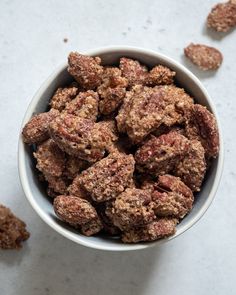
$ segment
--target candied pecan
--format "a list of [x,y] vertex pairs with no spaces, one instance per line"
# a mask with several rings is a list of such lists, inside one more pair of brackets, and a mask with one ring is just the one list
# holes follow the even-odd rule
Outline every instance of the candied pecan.
[[98,214],[101,219],[103,226],[103,231],[108,234],[113,236],[115,235],[119,235],[120,233],[120,229],[114,225],[112,221],[106,213],[106,210],[110,210],[109,209],[111,206],[111,202],[109,201],[107,202],[105,202],[96,204],[96,210]]
[[198,104],[193,105],[193,106],[186,124],[186,136],[191,139],[195,139],[200,140],[202,144],[208,157],[217,157],[219,150],[219,135],[216,120],[213,114],[206,109],[208,108]]
[[90,194],[94,201],[101,202],[117,197],[121,192],[123,192],[130,182],[133,175],[134,169],[134,160],[132,155],[128,155],[121,153],[116,152],[111,154],[107,157],[101,160],[80,174],[80,182],[83,188]]
[[180,177],[183,182],[191,189],[194,191],[200,191],[200,188],[205,175],[206,169],[205,153],[204,149],[199,141],[195,140],[192,140],[188,151],[184,158],[176,165],[175,170],[175,175]]
[[40,171],[45,175],[49,174],[57,177],[61,176],[65,168],[66,160],[65,154],[52,139],[49,139],[44,142],[38,145],[37,150],[37,151],[33,154],[37,161],[37,165],[36,166],[38,169]]
[[220,51],[213,47],[208,46],[201,44],[196,44],[190,43],[184,50],[185,55],[190,59],[192,63],[193,63],[203,70],[215,70],[219,68],[222,63],[223,59],[223,57]]
[[118,130],[121,132],[127,132],[128,135],[134,143],[140,142],[150,133],[158,128],[162,124],[169,126],[182,123],[185,119],[185,115],[188,109],[192,106],[193,102],[192,98],[185,93],[183,89],[173,86],[157,86],[153,88],[138,85],[132,88],[132,90],[127,93],[126,97],[117,117],[116,116]]
[[217,31],[220,32],[226,32],[230,30],[232,28],[236,26],[236,0],[232,0],[227,2],[218,4],[213,7],[207,18],[207,23],[208,27],[212,28]]
[[73,86],[72,87],[58,88],[53,96],[50,101],[50,104],[51,108],[61,111],[65,108],[66,104],[76,97],[76,96],[78,92],[78,88]]
[[176,230],[175,231],[175,227],[178,222],[178,220],[174,218],[161,218],[159,219],[154,221],[142,227],[133,228],[127,231],[122,234],[122,241],[126,243],[136,243],[142,241],[153,241],[158,239],[165,238],[174,234]]
[[89,167],[89,163],[86,161],[76,157],[68,155],[67,158],[65,170],[63,174],[70,179],[74,179],[77,175],[78,174],[85,169],[86,169]]
[[169,132],[168,134],[164,134],[159,137],[154,137],[154,136],[140,147],[135,154],[136,166],[139,171],[156,175],[165,174],[173,171],[175,167],[177,162],[184,157],[187,152],[189,148],[190,142],[187,138],[177,132]]
[[82,233],[89,236],[98,233],[102,228],[102,224],[98,215],[95,209],[87,200],[72,196],[59,195],[55,198],[53,204],[55,213],[60,219],[69,224],[77,228],[81,228]]
[[26,224],[12,213],[10,209],[0,204],[0,248],[5,249],[18,249],[22,247],[22,242],[28,239],[30,235],[28,231],[26,229]]
[[48,183],[48,186],[47,193],[49,196],[54,197],[57,195],[61,194],[65,194],[67,193],[67,189],[69,184],[70,183],[66,177],[62,176],[58,177],[47,174],[46,176],[45,174],[45,179]]
[[112,113],[113,112],[120,106],[124,99],[128,82],[126,78],[122,77],[121,76],[121,72],[118,68],[110,67],[109,67],[104,69],[104,75],[103,73],[102,83],[98,88],[97,90],[100,97],[99,105],[99,109],[101,113],[102,114],[107,115]]
[[151,222],[155,219],[155,214],[153,210],[153,205],[151,196],[150,192],[141,189],[131,188],[127,188],[124,192],[117,196],[117,198],[112,202],[112,206],[105,212],[113,222],[113,224],[122,230],[125,230],[129,228],[137,226],[141,226]]
[[98,86],[100,85],[103,72],[103,68],[100,64],[102,60],[98,57],[92,57],[80,54],[76,52],[71,52],[68,57],[68,65],[69,63],[68,70],[69,74],[71,74],[79,84],[81,86],[86,89],[94,89]]
[[81,184],[81,176],[79,173],[73,180],[71,184],[68,188],[67,190],[69,194],[69,195],[73,195],[73,196],[88,200],[89,201],[91,201],[91,197],[89,195],[83,188]]
[[109,145],[112,141],[116,139],[116,136],[112,133],[110,129],[105,126],[101,123],[95,123],[90,120],[85,119],[68,114],[65,113],[58,117],[57,117],[55,121],[50,124],[50,132],[51,136],[60,147],[69,154],[76,156],[80,158],[89,162],[95,162],[103,157]]
[[128,85],[130,86],[139,85],[137,84],[143,85],[145,84],[148,71],[146,66],[142,65],[136,60],[131,59],[123,57],[120,60],[120,64],[119,66],[122,73],[122,76],[126,78],[128,81]]
[[164,175],[159,177],[158,182],[153,185],[152,199],[154,203],[154,211],[157,216],[172,216],[178,218],[182,218],[192,209],[193,199],[194,201],[193,195],[191,189],[186,186],[179,178],[171,175]]
[[146,85],[153,86],[160,85],[164,85],[173,84],[175,75],[176,73],[173,71],[172,71],[167,67],[160,65],[153,67],[151,71],[148,74],[146,80]]
[[41,142],[49,138],[48,127],[51,121],[52,121],[59,115],[59,111],[57,110],[52,109],[48,112],[42,113],[36,115],[31,118],[29,122],[25,125],[22,131],[22,133],[23,141],[28,144],[33,144]]
[[82,118],[89,119],[93,121],[97,121],[98,111],[98,104],[99,98],[97,93],[91,90],[89,90],[85,92],[80,92],[71,102],[67,103],[64,111],[68,114],[70,114],[81,117]]

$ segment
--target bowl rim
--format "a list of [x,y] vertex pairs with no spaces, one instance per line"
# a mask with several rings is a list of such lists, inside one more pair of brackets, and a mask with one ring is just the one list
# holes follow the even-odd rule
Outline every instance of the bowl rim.
[[[32,195],[29,182],[26,173],[24,144],[20,132],[18,144],[18,169],[21,185],[25,195],[32,207],[45,223],[46,223],[52,228],[63,236],[76,243],[84,246],[99,250],[116,251],[127,251],[144,249],[159,245],[167,241],[169,241],[179,236],[198,222],[208,209],[214,198],[222,176],[224,159],[224,151],[222,131],[218,115],[211,98],[207,91],[201,82],[193,73],[180,63],[169,57],[156,51],[140,47],[132,46],[125,46],[122,45],[118,46],[113,46],[101,47],[86,51],[84,54],[95,56],[96,55],[107,54],[113,52],[125,51],[129,54],[134,52],[152,55],[152,56],[162,60],[167,63],[174,64],[179,69],[190,77],[197,86],[201,89],[212,111],[216,118],[219,132],[220,146],[218,158],[218,163],[216,169],[216,174],[210,192],[204,205],[188,223],[184,225],[181,229],[177,230],[176,234],[167,238],[148,243],[134,244],[126,245],[128,244],[119,244],[110,246],[108,245],[98,245],[88,239],[85,241],[80,239],[80,235],[75,237],[69,230],[63,228],[58,224],[53,223],[46,212],[40,207]],[[22,121],[22,122],[20,131],[26,123],[31,117],[36,105],[45,89],[50,85],[57,75],[66,68],[67,64],[66,62],[56,68],[43,83],[33,97],[29,105],[28,106]]]

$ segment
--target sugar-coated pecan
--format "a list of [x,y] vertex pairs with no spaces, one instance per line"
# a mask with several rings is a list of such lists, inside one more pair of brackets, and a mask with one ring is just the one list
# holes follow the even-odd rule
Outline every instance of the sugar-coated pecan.
[[95,209],[87,200],[72,196],[59,195],[55,198],[53,204],[55,213],[60,219],[69,224],[77,228],[81,228],[82,233],[89,236],[98,233],[102,228],[102,224],[98,215]]
[[136,243],[142,241],[152,241],[167,237],[172,235],[176,232],[175,227],[178,222],[179,221],[175,218],[160,218],[142,227],[133,228],[127,231],[122,234],[122,241],[125,243]]
[[200,141],[205,150],[207,157],[217,157],[219,150],[219,135],[216,120],[213,114],[207,110],[207,108],[203,106],[198,104],[194,104],[192,108],[188,119],[186,125],[186,136],[191,139],[196,139]]
[[28,239],[30,235],[28,231],[26,229],[26,224],[12,213],[10,209],[0,204],[0,248],[3,249],[18,249],[22,247],[22,242]]
[[103,157],[109,145],[112,141],[116,139],[115,135],[102,123],[95,123],[90,120],[85,119],[68,114],[65,113],[55,119],[50,125],[50,132],[51,136],[60,147],[67,153],[78,157],[89,162],[93,162],[97,161]]
[[98,57],[92,57],[80,54],[76,52],[71,52],[68,57],[68,71],[74,78],[79,84],[81,86],[85,89],[94,89],[98,87],[100,85],[102,77],[103,71],[103,67],[99,64],[101,64],[101,59]]
[[232,28],[236,26],[236,0],[232,0],[227,2],[218,4],[213,7],[207,18],[207,23],[208,27],[212,28],[217,31],[220,32],[226,32],[230,30]]
[[141,146],[137,151],[135,155],[136,165],[137,169],[141,172],[157,175],[165,174],[171,172],[175,169],[176,164],[185,156],[189,149],[190,141],[185,137],[177,132],[169,132],[168,134],[164,134],[159,137],[153,137]]
[[128,84],[129,86],[140,85],[145,85],[148,72],[147,67],[143,65],[140,64],[139,61],[123,57],[120,60],[120,64],[119,66],[122,73],[122,76],[126,78],[128,80]]
[[36,166],[40,172],[41,171],[44,175],[50,175],[58,177],[62,175],[65,168],[66,161],[66,157],[65,154],[52,139],[49,139],[44,142],[38,145],[37,148],[36,152],[34,153],[34,157],[35,157],[37,161],[37,165]]
[[121,71],[117,68],[113,67],[109,67],[104,69],[103,77],[102,79],[102,83],[98,88],[97,90],[100,97],[99,106],[100,113],[106,115],[110,114],[116,110],[122,103],[126,93],[126,88],[128,84],[127,78],[121,77]]
[[170,70],[168,67],[160,65],[153,67],[151,71],[148,74],[146,80],[146,85],[153,86],[160,85],[164,85],[173,84],[175,75],[176,74],[175,72]]
[[52,109],[48,112],[42,113],[36,115],[31,118],[29,122],[25,125],[22,131],[22,133],[23,141],[28,144],[33,144],[41,142],[49,138],[48,128],[51,121],[52,121],[59,115],[59,111],[57,110]]
[[98,104],[99,98],[97,93],[91,90],[89,90],[85,92],[80,92],[71,102],[67,103],[65,108],[64,110],[67,114],[71,114],[82,118],[89,119],[93,121],[97,121],[98,111]]
[[193,63],[203,70],[215,70],[219,68],[222,63],[223,59],[223,57],[220,51],[216,48],[201,44],[195,44],[191,43],[191,44],[187,46],[184,50],[184,52],[187,58]]
[[134,160],[132,155],[128,155],[121,153],[116,152],[111,154],[107,157],[101,160],[86,170],[84,170],[81,174],[80,182],[85,190],[90,194],[94,201],[103,202],[116,197],[128,187],[132,178],[134,170]]
[[75,87],[74,86],[70,87],[58,88],[53,96],[50,101],[50,104],[51,108],[56,109],[59,111],[61,111],[65,108],[66,104],[70,102],[71,100],[75,98],[79,90],[78,91],[78,87]]
[[150,192],[141,189],[133,188],[127,188],[124,192],[117,196],[117,198],[113,201],[111,206],[106,212],[109,217],[113,222],[113,224],[122,230],[133,227],[140,226],[144,225],[151,222],[155,219],[155,214],[153,210],[153,206],[152,199]]

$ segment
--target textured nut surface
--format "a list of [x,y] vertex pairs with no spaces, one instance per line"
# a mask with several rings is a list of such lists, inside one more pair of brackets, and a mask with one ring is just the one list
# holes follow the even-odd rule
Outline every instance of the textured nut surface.
[[81,176],[79,173],[73,180],[71,184],[68,188],[67,190],[68,190],[69,195],[73,195],[73,196],[88,200],[89,201],[91,201],[91,197],[90,196],[83,188],[81,184]]
[[119,228],[114,225],[111,219],[106,213],[106,211],[109,211],[111,206],[111,201],[107,201],[109,202],[98,203],[96,206],[96,210],[102,222],[103,226],[103,231],[108,234],[113,236],[115,235],[119,235],[121,232]]
[[161,218],[159,219],[154,221],[142,227],[134,228],[127,231],[122,234],[122,241],[126,243],[136,243],[142,241],[152,241],[167,237],[173,235],[175,232],[175,227],[178,221],[177,219],[173,218]]
[[49,138],[48,128],[51,121],[53,121],[59,114],[58,110],[51,109],[49,112],[41,113],[32,117],[29,122],[25,125],[22,131],[23,141],[28,144],[33,144],[41,142]]
[[126,132],[133,142],[136,143],[140,142],[150,133],[157,129],[162,124],[169,126],[179,123],[182,123],[185,119],[185,114],[192,105],[193,101],[191,97],[185,93],[183,89],[173,86],[157,86],[153,88],[138,85],[138,86],[133,87],[131,91],[127,92],[124,103],[120,109],[118,116],[116,117],[118,130],[123,133]]
[[55,93],[51,99],[50,104],[51,108],[61,111],[65,108],[66,104],[76,97],[76,96],[78,92],[78,89],[79,88],[71,86],[73,87],[58,88]]
[[94,234],[98,232],[102,229],[102,225],[98,215],[94,207],[87,201],[78,197],[61,195],[55,198],[53,204],[55,213],[60,219],[69,224],[75,227],[85,226],[81,228],[84,234],[89,235]]
[[88,162],[73,156],[67,155],[66,167],[65,168],[64,175],[70,179],[74,179],[77,175],[78,174],[85,169],[89,167],[89,163]]
[[176,73],[173,71],[172,71],[167,67],[160,65],[153,67],[151,71],[148,74],[146,80],[146,85],[153,86],[160,85],[164,85],[173,84],[175,75]]
[[207,110],[207,108],[199,104],[195,104],[192,108],[189,118],[186,125],[186,136],[191,139],[195,139],[199,140],[202,144],[208,157],[216,157],[219,152],[219,135],[216,120],[213,114]]
[[178,218],[183,218],[192,208],[194,198],[191,190],[177,177],[170,175],[162,175],[164,176],[159,176],[158,183],[155,183],[153,187],[152,199],[154,203],[154,211],[157,216],[170,216]]
[[140,85],[145,85],[148,72],[148,71],[146,66],[140,64],[138,61],[123,57],[123,58],[120,59],[120,64],[119,66],[122,73],[122,76],[126,78],[128,80],[128,84],[129,86]]
[[44,175],[48,175],[49,174],[57,177],[61,176],[65,168],[66,161],[66,157],[65,154],[52,139],[49,139],[44,142],[38,145],[37,150],[34,154],[34,158],[35,157],[37,161],[37,166],[36,164],[37,169],[43,173]]
[[222,63],[223,59],[223,57],[220,51],[213,47],[208,46],[201,44],[195,44],[191,43],[191,44],[187,46],[184,50],[185,55],[196,65],[203,70],[215,70],[219,68]]
[[67,103],[64,111],[68,114],[70,114],[81,117],[82,118],[89,119],[93,121],[96,121],[98,114],[98,104],[99,98],[97,93],[91,90],[89,90],[85,92],[80,92],[71,102]]
[[214,6],[209,14],[207,18],[207,23],[208,27],[212,28],[217,31],[220,32],[226,32],[230,30],[232,28],[236,26],[236,4],[235,0],[232,0],[225,3],[220,3]]
[[132,155],[128,155],[121,153],[113,153],[96,163],[92,166],[86,170],[81,173],[81,183],[83,188],[90,194],[94,201],[101,202],[117,197],[121,192],[123,192],[130,182],[132,178],[134,170],[134,160]]
[[181,179],[191,190],[196,191],[200,191],[200,188],[205,175],[206,169],[205,153],[204,149],[199,141],[195,140],[192,140],[191,143],[190,147],[187,153],[183,159],[176,166],[175,171],[175,175],[180,177]]
[[68,65],[69,63],[68,70],[69,74],[71,74],[79,84],[81,86],[86,89],[94,89],[98,86],[100,85],[103,72],[103,68],[100,64],[102,60],[98,57],[92,57],[83,55],[76,52],[72,52],[69,54],[68,61]]
[[116,226],[122,230],[133,227],[137,226],[141,226],[151,222],[155,219],[155,213],[154,215],[152,200],[150,192],[140,189],[132,188],[128,188],[122,193],[113,201],[111,206],[106,212],[109,217],[113,222],[115,226]]
[[12,213],[10,209],[0,204],[0,248],[3,249],[16,249],[21,248],[22,244],[22,242],[28,239],[30,235],[28,231],[26,229],[26,224]]
[[153,137],[141,146],[137,151],[135,155],[136,165],[137,169],[141,172],[150,173],[155,175],[159,175],[164,174],[171,172],[175,169],[176,164],[185,156],[189,148],[190,143],[188,139],[182,135],[177,132],[169,132],[168,134],[164,134],[159,137]]
[[62,176],[58,177],[57,177],[49,174],[45,175],[45,178],[48,183],[48,191],[47,189],[48,196],[53,197],[54,197],[61,194],[65,194],[67,193],[67,189],[69,184],[70,183],[66,177]]
[[108,146],[116,137],[112,134],[111,130],[101,123],[95,123],[90,120],[85,119],[68,114],[65,113],[58,117],[57,117],[55,121],[50,124],[50,132],[51,136],[60,147],[67,153],[78,157],[89,162],[94,162],[102,158],[107,150]]
[[126,93],[126,88],[128,84],[127,78],[121,77],[121,71],[117,68],[116,68],[109,67],[104,69],[103,77],[102,79],[102,83],[98,88],[97,90],[100,97],[99,106],[100,113],[106,115],[110,114],[116,110],[121,104],[122,103]]

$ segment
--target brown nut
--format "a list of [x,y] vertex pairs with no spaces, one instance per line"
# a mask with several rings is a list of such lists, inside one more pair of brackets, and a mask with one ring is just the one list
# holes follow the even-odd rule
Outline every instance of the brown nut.
[[61,112],[65,107],[68,102],[75,98],[78,92],[79,91],[77,87],[71,86],[73,87],[58,88],[53,96],[50,101],[50,104],[51,108],[56,109]]
[[139,171],[142,172],[156,175],[156,176],[167,173],[172,172],[175,168],[176,164],[185,156],[188,151],[190,143],[188,139],[182,135],[177,132],[169,132],[168,134],[164,134],[159,137],[153,137],[141,146],[137,151],[135,155],[136,166]]
[[191,43],[191,44],[187,46],[184,50],[185,55],[189,58],[189,60],[203,70],[215,70],[219,68],[222,63],[223,59],[223,57],[220,51],[213,47],[208,46],[201,44],[195,44]]
[[148,74],[146,80],[146,85],[150,86],[163,85],[173,84],[175,75],[176,73],[173,71],[172,71],[167,67],[160,65],[153,67],[151,71]]
[[47,174],[49,175],[45,175],[45,179],[48,183],[48,185],[47,192],[48,196],[53,197],[53,198],[58,195],[65,194],[67,193],[67,189],[69,184],[70,183],[66,177],[62,176],[58,177],[54,176]]
[[154,131],[162,124],[169,126],[182,123],[185,121],[185,115],[188,109],[192,106],[193,102],[192,98],[185,93],[183,89],[171,85],[167,86],[145,87],[139,85],[134,87],[133,87],[131,91],[127,92],[124,103],[120,109],[118,116],[116,117],[118,130],[123,133],[126,132],[134,143],[139,143],[150,133]]
[[67,158],[65,170],[63,174],[70,179],[74,179],[80,172],[88,168],[89,167],[89,163],[88,162],[73,156],[67,155]]
[[83,118],[88,119],[92,121],[96,121],[97,120],[98,112],[98,104],[99,98],[97,93],[93,91],[90,90],[85,92],[80,92],[71,102],[67,103],[65,108],[64,110],[67,114],[71,114]]
[[122,73],[122,76],[126,78],[128,81],[128,85],[130,86],[139,85],[137,84],[143,85],[145,84],[148,71],[146,66],[140,64],[138,61],[123,57],[120,60],[120,64],[119,66]]
[[196,191],[200,191],[200,188],[205,175],[206,169],[205,153],[204,149],[199,141],[195,140],[192,140],[188,151],[184,158],[176,165],[175,170],[175,175],[181,178],[181,179],[191,190]]
[[48,127],[51,121],[53,121],[59,114],[58,110],[51,109],[49,112],[41,113],[32,117],[29,122],[25,125],[22,131],[22,133],[23,141],[28,144],[33,144],[41,142],[49,138]]
[[96,234],[98,232],[102,229],[102,225],[98,215],[95,209],[87,200],[81,199],[77,197],[71,196],[60,195],[55,198],[53,204],[56,215],[63,221],[75,227],[81,227],[83,234],[90,235]]
[[101,219],[103,226],[103,231],[108,234],[113,236],[115,235],[119,235],[120,233],[120,229],[114,225],[112,221],[106,213],[106,209],[107,210],[109,211],[111,206],[111,201],[107,201],[109,202],[105,202],[96,204],[96,210],[98,214]]
[[85,119],[68,114],[64,113],[51,123],[49,128],[51,136],[55,141],[63,150],[69,154],[80,158],[89,162],[95,162],[103,157],[108,147],[111,143],[116,137],[111,132],[111,130],[105,127],[104,124],[99,123],[95,123],[90,120]]
[[121,104],[122,103],[126,93],[126,88],[128,84],[127,78],[121,77],[121,71],[117,68],[116,68],[109,67],[104,69],[103,77],[102,79],[102,83],[98,88],[97,90],[100,97],[99,106],[100,113],[106,115],[110,114],[116,110]]
[[154,184],[154,189],[152,195],[152,199],[154,203],[154,210],[156,215],[166,217],[170,216],[178,218],[183,218],[192,208],[194,198],[191,190],[177,177],[170,175],[159,176],[158,183]]
[[62,175],[65,168],[66,161],[66,157],[65,154],[52,139],[48,139],[48,140],[38,145],[36,152],[34,153],[34,157],[35,157],[37,161],[37,165],[36,166],[40,172],[41,171],[44,175],[50,175],[58,177]]
[[236,4],[235,0],[232,0],[225,3],[220,3],[214,6],[209,14],[207,18],[207,23],[208,27],[212,28],[217,31],[220,32],[227,32],[232,28],[236,26]]
[[12,213],[10,209],[0,204],[0,248],[3,249],[18,249],[22,247],[22,242],[28,239],[30,235],[28,231],[26,229],[26,224]]
[[176,232],[175,227],[178,222],[178,220],[174,218],[161,218],[159,219],[154,221],[142,227],[134,228],[127,231],[122,234],[122,241],[125,243],[136,243],[142,241],[152,241],[167,237],[172,235]]
[[132,155],[128,155],[121,153],[112,153],[112,154],[96,163],[88,169],[83,171],[80,175],[80,182],[83,188],[90,194],[94,201],[99,202],[103,202],[116,197],[129,185],[133,175],[134,169],[134,160]]
[[102,77],[103,72],[103,68],[100,64],[102,60],[98,57],[92,57],[80,54],[76,52],[71,52],[68,57],[68,65],[69,63],[68,70],[69,74],[71,74],[79,84],[81,86],[85,89],[94,89],[100,85]]
[[189,118],[186,124],[186,136],[191,139],[196,139],[200,141],[205,150],[207,157],[216,157],[219,152],[219,135],[216,120],[213,114],[208,111],[206,107],[198,104],[194,104],[192,108]]
[[155,219],[155,214],[153,210],[153,206],[152,199],[150,192],[141,189],[131,188],[127,188],[124,192],[119,195],[112,203],[111,207],[106,211],[106,213],[112,221],[114,225],[121,229],[121,230],[125,230],[132,227],[141,226],[151,222]]
[[73,180],[71,184],[68,188],[67,190],[69,195],[73,195],[73,196],[88,200],[89,201],[91,202],[91,198],[89,194],[84,190],[81,184],[81,176],[79,173]]

